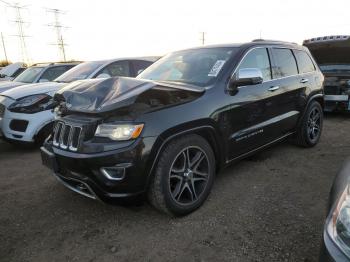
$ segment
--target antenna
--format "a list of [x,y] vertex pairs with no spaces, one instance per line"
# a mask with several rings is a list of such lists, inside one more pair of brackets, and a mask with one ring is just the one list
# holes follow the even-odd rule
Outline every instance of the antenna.
[[54,19],[53,23],[47,25],[50,27],[53,27],[56,33],[56,35],[57,43],[53,45],[59,46],[58,47],[59,51],[62,61],[66,61],[66,57],[65,46],[68,44],[65,44],[62,34],[62,29],[67,28],[69,27],[64,26],[60,23],[59,16],[63,14],[65,14],[65,12],[59,9],[52,9],[46,8],[46,11],[53,14],[54,18]]

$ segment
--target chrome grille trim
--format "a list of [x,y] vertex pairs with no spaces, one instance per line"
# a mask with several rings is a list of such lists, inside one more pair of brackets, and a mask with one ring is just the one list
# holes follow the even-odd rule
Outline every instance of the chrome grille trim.
[[59,147],[65,150],[68,149],[72,151],[77,151],[79,146],[80,139],[82,134],[82,127],[64,123],[65,122],[57,122],[54,128],[53,140],[53,144],[54,146]]

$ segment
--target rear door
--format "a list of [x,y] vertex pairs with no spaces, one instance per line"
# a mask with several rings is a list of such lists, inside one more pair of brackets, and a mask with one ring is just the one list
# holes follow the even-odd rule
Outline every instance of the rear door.
[[272,48],[270,49],[272,60],[272,72],[275,83],[274,85],[279,88],[275,91],[275,101],[274,105],[275,111],[275,120],[270,127],[270,131],[276,135],[282,136],[291,132],[296,126],[301,112],[302,94],[304,93],[305,85],[301,81],[297,64],[296,59],[292,50],[288,48]]

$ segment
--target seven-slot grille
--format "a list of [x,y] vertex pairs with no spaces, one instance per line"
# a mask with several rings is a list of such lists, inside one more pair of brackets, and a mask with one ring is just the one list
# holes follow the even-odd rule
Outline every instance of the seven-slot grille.
[[82,127],[78,126],[76,126],[62,122],[57,122],[54,128],[53,137],[53,145],[57,147],[59,147],[63,149],[68,149],[72,151],[77,151],[79,146],[79,142],[82,134]]

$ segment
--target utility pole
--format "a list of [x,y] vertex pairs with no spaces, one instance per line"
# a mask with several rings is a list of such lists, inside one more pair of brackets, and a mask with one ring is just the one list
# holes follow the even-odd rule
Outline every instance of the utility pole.
[[205,45],[205,35],[206,33],[205,32],[201,32],[201,41],[202,45]]
[[1,33],[1,37],[3,49],[5,57],[5,60],[8,64],[8,60],[5,44],[4,37],[2,31]]
[[62,28],[68,28],[64,26],[60,23],[59,19],[59,15],[64,14],[66,13],[61,10],[57,9],[46,9],[46,11],[53,14],[54,18],[54,19],[53,23],[47,25],[50,27],[53,27],[55,31],[56,35],[57,43],[53,45],[59,46],[58,47],[59,51],[62,61],[66,61],[66,56],[65,47],[66,45],[63,38],[62,33]]

